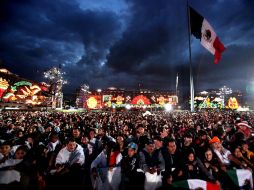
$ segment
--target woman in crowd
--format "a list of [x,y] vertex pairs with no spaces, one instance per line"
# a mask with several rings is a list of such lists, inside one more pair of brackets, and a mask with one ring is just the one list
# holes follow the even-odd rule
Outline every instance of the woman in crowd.
[[220,164],[216,157],[215,156],[213,152],[209,147],[205,152],[204,154],[205,154],[203,162],[204,165],[208,171],[214,178],[217,181],[219,178]]
[[115,142],[114,142],[109,139],[105,139],[103,144],[105,148],[103,150],[92,163],[91,166],[91,170],[92,174],[91,179],[92,177],[92,182],[94,189],[101,190],[117,190],[119,187],[121,180],[121,173],[120,162],[122,158],[120,151],[116,149],[116,145]]
[[215,180],[212,174],[208,172],[207,168],[204,166],[200,159],[196,157],[194,152],[190,151],[187,155],[187,158],[185,162],[185,166],[183,170],[183,175],[186,180],[189,179],[201,179],[210,181],[215,182]]
[[235,169],[240,169],[244,168],[245,169],[249,169],[253,170],[254,168],[254,164],[246,158],[243,155],[241,151],[241,150],[240,146],[239,146],[235,148],[234,151],[234,155],[241,163],[240,167],[239,165],[233,165],[233,167],[237,168]]

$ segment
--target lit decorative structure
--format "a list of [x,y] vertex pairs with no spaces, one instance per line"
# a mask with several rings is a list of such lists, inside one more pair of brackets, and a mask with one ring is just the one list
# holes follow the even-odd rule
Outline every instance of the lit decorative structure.
[[123,104],[124,98],[123,97],[119,95],[119,96],[116,97],[116,104],[119,105]]
[[79,108],[83,108],[83,103],[87,101],[89,93],[90,93],[89,88],[90,87],[86,84],[84,84],[80,86],[80,89],[77,94],[76,101],[76,106]]
[[98,103],[98,102],[96,98],[97,97],[90,97],[87,101],[87,105],[89,109],[95,109],[97,107]]
[[5,91],[6,91],[9,86],[9,84],[7,80],[0,78],[0,99],[1,99]]
[[134,97],[131,103],[131,104],[140,105],[150,105],[151,104],[149,99],[145,96],[141,95]]
[[60,68],[58,67],[54,67],[48,70],[49,71],[44,72],[44,77],[49,80],[50,86],[52,97],[52,107],[53,109],[58,108],[62,108],[63,96],[62,89],[63,85],[67,83],[67,81],[63,79],[64,72],[61,72]]
[[160,96],[157,100],[159,101],[157,102],[161,105],[164,105],[165,104],[165,100],[163,96]]
[[230,97],[228,101],[228,108],[233,109],[235,110],[239,108],[239,105],[237,99],[234,97]]
[[42,96],[38,96],[42,89],[41,88],[41,87],[35,84],[34,85],[30,82],[26,81],[19,81],[10,86],[10,90],[3,96],[3,100],[6,101],[21,101],[27,103],[25,104],[29,104],[38,105],[42,103],[42,102],[39,97],[41,97]]
[[228,87],[224,86],[223,87],[219,89],[219,94],[220,96],[223,100],[223,107],[225,107],[225,100],[226,96],[232,94],[232,89]]

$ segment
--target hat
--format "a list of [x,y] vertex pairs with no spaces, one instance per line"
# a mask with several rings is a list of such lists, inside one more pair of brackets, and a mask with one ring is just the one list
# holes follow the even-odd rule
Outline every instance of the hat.
[[129,143],[127,147],[132,149],[137,150],[137,145],[135,143],[131,142],[132,143]]
[[241,127],[239,128],[246,126],[244,127],[252,128],[250,125],[249,126],[247,121],[243,121],[237,124],[237,126]]
[[216,143],[217,142],[221,142],[219,138],[216,136],[214,136],[209,142],[209,144]]

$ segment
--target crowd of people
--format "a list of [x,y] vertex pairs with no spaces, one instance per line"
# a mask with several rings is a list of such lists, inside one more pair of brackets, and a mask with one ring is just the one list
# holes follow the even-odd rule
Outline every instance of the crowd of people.
[[[88,189],[95,190],[127,190],[142,189],[146,190],[181,189],[180,182],[194,180],[203,181],[221,189],[253,189],[254,151],[254,138],[253,134],[254,118],[254,112],[213,111],[207,110],[206,111],[194,112],[183,111],[179,112],[157,112],[146,114],[140,111],[112,112],[93,112],[73,113],[51,112],[25,112],[5,111],[0,113],[0,189],[41,190],[71,189],[80,190]],[[237,182],[233,180],[233,172],[242,177]],[[196,189],[202,189],[198,185]]]

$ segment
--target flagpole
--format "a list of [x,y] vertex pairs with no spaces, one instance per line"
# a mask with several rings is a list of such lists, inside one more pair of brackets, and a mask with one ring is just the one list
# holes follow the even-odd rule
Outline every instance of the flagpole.
[[176,97],[178,94],[178,74],[177,72],[176,81]]
[[188,33],[189,49],[189,61],[190,77],[190,92],[191,100],[191,104],[190,108],[191,112],[194,112],[194,88],[193,79],[192,64],[191,48],[190,34],[191,36],[190,15],[189,4],[188,0],[187,1],[187,9],[188,25]]

